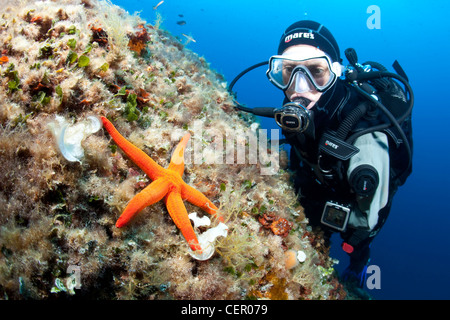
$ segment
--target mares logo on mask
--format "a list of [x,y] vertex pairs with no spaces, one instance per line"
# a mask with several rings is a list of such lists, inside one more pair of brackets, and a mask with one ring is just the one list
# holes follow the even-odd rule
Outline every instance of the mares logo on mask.
[[300,38],[311,39],[313,40],[314,38],[314,34],[311,32],[307,33],[303,32],[298,32],[291,34],[285,37],[285,43],[287,43],[294,39]]

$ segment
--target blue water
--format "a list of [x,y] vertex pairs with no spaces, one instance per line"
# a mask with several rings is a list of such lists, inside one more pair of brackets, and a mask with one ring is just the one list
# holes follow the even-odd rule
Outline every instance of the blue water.
[[[450,134],[450,91],[449,86],[450,64],[450,28],[448,24],[449,1],[427,1],[385,0],[357,1],[243,0],[212,1],[208,0],[166,0],[158,9],[164,19],[162,27],[184,40],[183,34],[192,36],[196,41],[188,44],[188,48],[205,57],[213,69],[223,74],[229,83],[243,69],[258,62],[265,61],[276,52],[279,38],[286,27],[297,20],[308,19],[323,23],[333,33],[339,44],[342,56],[345,49],[351,46],[357,50],[360,61],[375,60],[390,68],[394,60],[398,59],[408,75],[416,97],[413,115],[414,139],[413,173],[405,185],[399,189],[387,222],[373,243],[371,263],[381,267],[381,289],[366,290],[377,299],[450,299],[450,271],[450,196],[448,184],[450,180]],[[239,99],[252,106],[281,106],[282,95],[267,82],[263,68],[250,74],[235,87]],[[151,24],[155,19],[155,10],[151,9],[160,1],[112,0],[129,12],[141,11],[140,15]],[[380,7],[380,29],[369,29],[366,23],[371,14],[366,11],[371,4]],[[346,257],[339,248],[340,240],[335,237],[331,255],[342,261],[336,268],[341,271],[347,264]],[[273,120],[262,121],[264,128],[275,128]],[[180,20],[186,21],[186,25],[177,25]]]

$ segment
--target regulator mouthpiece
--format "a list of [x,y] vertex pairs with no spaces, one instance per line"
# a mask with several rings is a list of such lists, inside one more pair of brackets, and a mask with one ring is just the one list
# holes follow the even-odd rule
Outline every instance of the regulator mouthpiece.
[[276,123],[285,131],[302,133],[307,129],[310,123],[311,119],[311,113],[304,105],[297,101],[287,103],[280,108],[274,111],[274,115]]

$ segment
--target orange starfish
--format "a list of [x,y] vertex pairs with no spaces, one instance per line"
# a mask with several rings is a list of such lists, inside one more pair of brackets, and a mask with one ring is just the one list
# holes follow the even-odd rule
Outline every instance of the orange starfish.
[[138,213],[146,207],[159,201],[164,198],[167,209],[172,219],[181,232],[193,251],[202,250],[192,226],[186,209],[182,200],[186,200],[214,216],[223,222],[223,218],[218,213],[218,209],[204,194],[185,183],[182,179],[184,168],[184,151],[190,136],[189,132],[183,137],[177,146],[172,156],[169,166],[166,170],[160,166],[144,152],[123,137],[117,130],[110,121],[104,117],[100,117],[104,126],[116,143],[134,163],[142,169],[153,181],[139,193],[132,198],[117,221],[115,226],[119,228],[124,226]]

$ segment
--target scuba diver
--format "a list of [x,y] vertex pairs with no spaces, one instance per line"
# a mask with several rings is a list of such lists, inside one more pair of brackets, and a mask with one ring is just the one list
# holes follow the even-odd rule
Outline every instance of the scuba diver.
[[274,118],[290,146],[290,168],[293,172],[294,183],[300,202],[311,225],[320,227],[328,243],[332,232],[341,232],[342,248],[350,257],[350,263],[342,276],[343,280],[355,283],[362,288],[365,282],[366,271],[370,258],[370,244],[385,222],[391,208],[393,197],[399,186],[403,185],[412,170],[412,138],[411,115],[413,104],[413,93],[404,72],[397,61],[393,65],[396,73],[388,72],[384,66],[375,62],[359,63],[355,49],[346,49],[345,54],[349,64],[344,71],[338,45],[330,30],[316,22],[302,19],[287,28],[280,39],[277,55],[272,56],[268,61],[257,64],[243,71],[230,83],[229,90],[233,95],[233,85],[245,74],[258,67],[268,65],[267,76],[270,82],[283,92],[285,97],[281,108],[261,107],[250,108],[235,101],[237,109],[258,115]]

